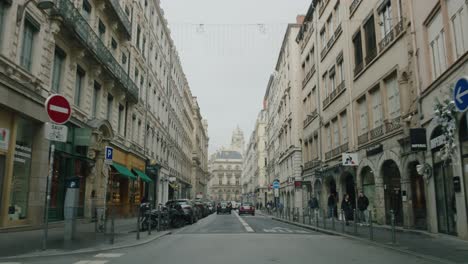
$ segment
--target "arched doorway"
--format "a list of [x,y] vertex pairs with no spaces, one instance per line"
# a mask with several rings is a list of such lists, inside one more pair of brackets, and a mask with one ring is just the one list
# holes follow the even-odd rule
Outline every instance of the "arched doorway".
[[420,164],[417,160],[413,162],[409,163],[408,168],[409,175],[411,182],[411,194],[412,194],[411,198],[413,207],[414,223],[415,228],[424,230],[427,229],[427,217],[426,200],[424,179],[422,175],[419,175],[416,170],[416,166]]
[[375,179],[373,170],[368,166],[367,166],[362,169],[361,175],[362,189],[363,194],[367,197],[369,201],[369,205],[368,210],[369,212],[373,212],[375,196]]
[[431,136],[431,142],[440,142],[440,144],[431,144],[431,151],[434,165],[433,172],[434,182],[436,194],[436,201],[438,225],[438,231],[442,233],[453,235],[457,234],[456,228],[455,215],[456,214],[455,195],[453,188],[453,171],[451,163],[451,160],[443,160],[443,155],[441,150],[444,146],[445,138],[441,126],[435,128]]
[[382,166],[382,172],[384,183],[384,193],[385,207],[386,223],[391,225],[391,211],[393,211],[395,215],[395,225],[403,225],[403,216],[401,192],[401,178],[399,169],[395,161],[391,160],[386,160]]
[[341,198],[342,199],[343,199],[345,194],[348,194],[353,205],[353,209],[355,207],[356,201],[356,197],[355,182],[354,178],[352,174],[348,172],[344,172],[341,177],[342,181],[341,183],[342,185],[343,194]]

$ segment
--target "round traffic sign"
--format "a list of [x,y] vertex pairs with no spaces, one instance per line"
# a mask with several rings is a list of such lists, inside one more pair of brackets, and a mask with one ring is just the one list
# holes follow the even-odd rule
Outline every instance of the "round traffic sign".
[[461,77],[457,82],[454,89],[454,100],[455,104],[459,111],[463,112],[468,109],[468,77]]
[[70,104],[67,99],[63,96],[61,95],[55,94],[50,96],[49,96],[45,103],[45,105],[46,111],[51,121],[57,124],[63,124],[67,122],[70,118],[72,112]]

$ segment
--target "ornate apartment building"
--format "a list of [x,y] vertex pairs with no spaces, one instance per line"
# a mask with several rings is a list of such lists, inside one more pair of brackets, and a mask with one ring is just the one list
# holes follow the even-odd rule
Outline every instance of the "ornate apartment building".
[[244,138],[243,133],[238,127],[233,131],[231,145],[229,148],[222,148],[211,155],[209,165],[210,179],[208,185],[208,197],[215,201],[236,201],[240,202],[242,198],[242,191],[241,180],[243,160],[242,151],[244,148]]
[[[48,168],[49,141],[44,139],[44,125],[48,118],[43,106],[45,99],[52,94],[60,94],[69,99],[73,108],[72,118],[67,124],[69,137],[65,143],[56,143],[53,173],[50,184],[49,218],[54,221],[63,219],[66,181],[78,178],[80,189],[77,216],[89,218],[111,206],[124,216],[133,214],[143,196],[156,203],[179,197],[191,197],[196,181],[206,182],[208,136],[198,107],[191,93],[159,2],[155,0],[132,1],[56,0],[51,8],[42,10],[32,1],[0,1],[0,127],[3,135],[0,142],[0,227],[23,226],[37,226],[42,225]],[[113,165],[104,164],[104,146],[114,147]]]
[[[466,1],[450,0],[412,1],[392,0],[347,1],[333,0],[313,0],[299,31],[294,35],[297,52],[288,54],[296,57],[299,74],[299,86],[294,89],[295,75],[286,76],[278,69],[286,55],[283,44],[276,70],[270,79],[266,92],[268,179],[270,184],[276,179],[280,179],[282,190],[285,186],[285,176],[294,177],[294,181],[303,183],[280,192],[280,199],[286,207],[303,208],[313,194],[319,199],[321,209],[327,208],[327,197],[333,193],[341,201],[346,193],[354,200],[358,191],[363,191],[370,201],[369,210],[377,224],[390,224],[392,212],[395,216],[396,224],[408,228],[448,234],[468,239],[467,213],[468,209],[467,182],[467,114],[454,110],[453,88],[459,79],[468,75],[467,60],[468,27],[468,6]],[[295,148],[277,141],[295,120],[300,118],[299,136],[293,144],[300,143],[298,163],[290,163],[289,173],[281,167],[282,158]],[[354,166],[344,166],[341,155],[354,152],[358,158]],[[283,105],[298,105],[301,109],[285,116],[282,112]],[[283,43],[291,43],[292,34],[290,25]],[[302,199],[290,199],[291,194],[298,194],[302,191]],[[289,103],[289,92],[299,94]],[[290,120],[288,125],[283,124],[283,120]],[[293,128],[292,137],[297,136]]]

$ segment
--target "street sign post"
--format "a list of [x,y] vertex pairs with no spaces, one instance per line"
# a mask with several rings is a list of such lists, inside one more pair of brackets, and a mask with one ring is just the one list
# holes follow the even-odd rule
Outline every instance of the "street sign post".
[[56,124],[46,123],[45,128],[45,137],[51,141],[49,161],[49,171],[46,183],[46,190],[44,212],[44,223],[43,250],[47,250],[48,230],[48,218],[50,199],[51,183],[50,185],[53,170],[55,146],[54,142],[57,141],[62,142],[66,142],[67,136],[67,126],[60,126],[65,123],[70,119],[72,112],[70,104],[66,98],[60,95],[55,94],[48,97],[44,104],[47,115],[48,113],[49,119]]
[[105,164],[111,165],[113,162],[113,148],[109,146],[106,146],[105,149]]
[[53,95],[52,95],[46,100],[45,105],[46,111],[51,121],[57,124],[64,124],[70,119],[72,111],[70,104],[66,98],[60,95],[55,94]]
[[46,139],[53,141],[61,142],[65,142],[67,141],[67,137],[68,127],[64,125],[59,125],[48,122],[46,122],[45,125],[45,135]]
[[454,89],[454,100],[456,108],[461,112],[467,111],[468,107],[468,77],[461,77],[457,82]]
[[359,164],[358,158],[358,154],[356,153],[343,153],[342,156],[342,165],[345,166],[358,166]]
[[279,189],[280,187],[280,182],[278,181],[274,181],[273,184],[273,189]]

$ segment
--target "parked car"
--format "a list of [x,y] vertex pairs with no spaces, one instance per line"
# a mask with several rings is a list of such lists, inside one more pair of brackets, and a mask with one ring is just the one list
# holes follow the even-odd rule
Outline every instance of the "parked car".
[[224,202],[219,202],[217,206],[217,214],[231,214],[232,206],[230,203]]
[[250,214],[254,216],[255,214],[255,208],[252,203],[244,202],[246,203],[242,203],[239,208],[239,215],[246,214]]
[[197,207],[199,209],[200,213],[200,218],[201,218],[205,217],[209,215],[209,212],[205,204],[201,202],[197,201],[194,202],[195,207]]
[[208,202],[207,201],[206,206],[209,212],[209,214],[211,214],[215,212],[215,208],[212,203]]
[[173,207],[176,205],[180,205],[183,211],[184,217],[185,220],[190,224],[192,224],[198,221],[199,217],[198,218],[199,212],[198,214],[198,209],[196,209],[191,201],[187,199],[179,199],[177,200],[171,200],[166,202],[166,207]]

